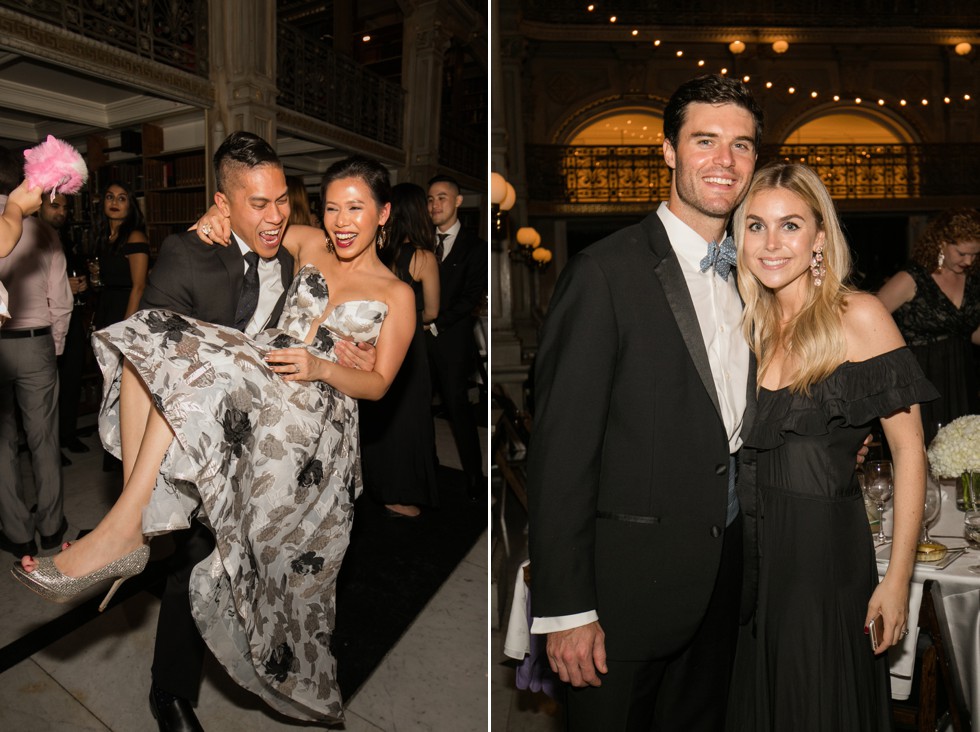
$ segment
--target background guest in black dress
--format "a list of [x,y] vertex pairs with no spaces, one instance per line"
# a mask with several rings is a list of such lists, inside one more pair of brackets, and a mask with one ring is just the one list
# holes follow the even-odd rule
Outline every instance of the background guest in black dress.
[[[94,329],[98,330],[125,319],[136,311],[145,288],[149,266],[149,246],[142,212],[130,189],[120,182],[111,182],[102,195],[102,206],[93,231],[92,253],[98,263],[94,268],[91,262],[92,284],[98,287],[93,323]],[[106,451],[103,457],[103,471],[121,470],[121,463]]]
[[379,252],[380,259],[402,280],[411,286],[415,292],[417,315],[415,334],[404,361],[387,394],[380,401],[360,401],[360,430],[362,445],[362,466],[366,492],[384,505],[391,516],[413,517],[420,515],[420,506],[436,506],[438,499],[433,453],[434,433],[431,415],[431,383],[423,327],[438,316],[440,293],[439,268],[434,252],[435,238],[427,212],[425,191],[417,185],[404,183],[392,187],[391,213],[387,243]]
[[940,392],[940,399],[921,405],[926,444],[935,436],[939,425],[946,424],[958,417],[980,411],[979,383],[973,345],[980,345],[980,273],[976,264],[980,253],[980,213],[973,209],[952,209],[940,213],[930,224],[913,248],[907,268],[895,274],[878,292],[878,296],[892,314],[902,334],[926,375]]
[[94,328],[100,329],[124,319],[136,311],[145,286],[149,264],[149,245],[145,230],[144,218],[133,193],[123,183],[113,182],[108,185],[102,196],[102,206],[94,232],[95,238],[93,252],[99,262],[99,279],[101,286],[94,318]]

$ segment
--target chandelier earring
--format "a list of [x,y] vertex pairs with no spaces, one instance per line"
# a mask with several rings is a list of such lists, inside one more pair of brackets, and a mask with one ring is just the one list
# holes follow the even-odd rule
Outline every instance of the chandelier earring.
[[383,250],[387,243],[387,229],[383,224],[379,229],[376,239],[376,243],[379,250]]
[[945,256],[942,248],[940,248],[937,260],[937,272],[941,271],[945,260]]
[[329,253],[334,254],[335,252],[335,247],[333,241],[328,234],[325,239],[325,243],[326,249]]
[[823,262],[823,247],[819,246],[813,250],[810,265],[810,270],[813,280],[814,286],[819,287],[821,286],[826,273],[826,269]]

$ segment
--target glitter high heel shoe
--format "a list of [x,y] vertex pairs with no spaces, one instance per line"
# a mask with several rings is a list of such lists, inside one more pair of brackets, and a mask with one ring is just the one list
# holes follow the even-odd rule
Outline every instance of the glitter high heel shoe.
[[20,563],[15,563],[12,570],[13,577],[43,598],[56,603],[68,602],[93,586],[108,579],[116,579],[98,609],[101,613],[118,589],[125,580],[142,572],[147,563],[150,552],[149,546],[144,544],[132,552],[100,569],[78,578],[68,577],[58,570],[51,557],[36,557],[37,568],[30,572],[25,571]]

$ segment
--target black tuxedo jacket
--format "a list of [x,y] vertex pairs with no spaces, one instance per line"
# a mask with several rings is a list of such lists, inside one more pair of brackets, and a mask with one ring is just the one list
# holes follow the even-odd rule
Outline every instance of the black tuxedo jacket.
[[[234,241],[227,247],[218,245],[210,246],[200,241],[194,231],[168,236],[162,244],[157,260],[149,275],[147,285],[140,302],[140,308],[161,308],[219,325],[234,326],[237,306],[243,288],[244,268],[241,252]],[[285,295],[293,279],[294,259],[284,247],[280,247],[277,256],[280,263],[283,291],[270,317],[270,324],[277,323],[282,311]]]
[[457,352],[461,349],[475,349],[473,330],[473,313],[484,297],[487,286],[487,244],[473,232],[461,228],[450,252],[440,264],[440,310],[435,322],[439,334],[434,340],[440,349],[451,349]]
[[[662,224],[655,214],[589,247],[571,260],[559,279],[542,334],[535,370],[536,410],[529,460],[530,553],[533,615],[551,617],[597,609],[606,637],[606,651],[613,660],[644,660],[666,656],[686,643],[701,622],[718,570],[727,510],[729,447],[697,315],[681,269]],[[744,522],[745,578],[741,619],[749,618],[755,602],[755,519],[754,456],[746,447],[741,450],[738,489]],[[750,364],[747,407],[741,434],[747,436],[755,410],[754,364]]]

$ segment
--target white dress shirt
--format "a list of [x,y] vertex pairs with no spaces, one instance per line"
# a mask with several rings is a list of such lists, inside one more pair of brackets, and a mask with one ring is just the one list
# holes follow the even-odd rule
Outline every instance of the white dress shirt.
[[451,227],[445,231],[441,231],[436,227],[436,244],[438,244],[439,236],[444,234],[448,235],[443,243],[443,247],[442,262],[448,257],[451,250],[461,229],[461,222],[457,219]]
[[[733,274],[725,281],[711,268],[704,272],[700,272],[700,262],[708,252],[708,242],[673,214],[664,201],[657,212],[677,257],[693,302],[707,353],[731,454],[735,454],[742,444],[741,429],[747,399],[746,395],[749,364],[749,349],[740,329],[742,306]],[[572,629],[599,620],[597,611],[591,610],[571,615],[550,617],[533,617],[531,633],[540,634]]]
[[[259,287],[259,299],[255,310],[244,331],[246,335],[252,337],[267,327],[268,322],[277,302],[284,291],[281,278],[281,270],[278,258],[265,259],[260,257],[258,261]],[[233,237],[241,252],[242,256],[243,272],[247,272],[248,265],[243,256],[251,250],[236,233],[232,232]]]

